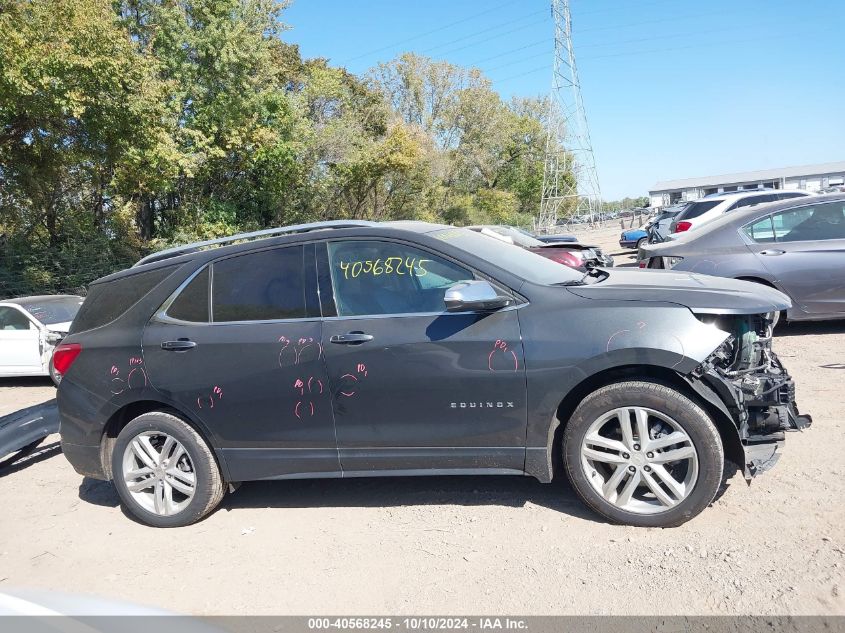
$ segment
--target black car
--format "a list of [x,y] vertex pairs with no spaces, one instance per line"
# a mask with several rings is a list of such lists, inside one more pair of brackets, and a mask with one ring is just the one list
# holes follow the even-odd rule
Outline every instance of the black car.
[[575,490],[589,506],[610,520],[641,526],[673,526],[687,521],[710,503],[724,478],[726,460],[742,465],[747,478],[773,465],[784,431],[808,425],[794,405],[794,384],[771,348],[772,318],[789,303],[781,292],[752,283],[668,272],[651,274],[613,269],[580,273],[525,250],[465,229],[414,222],[329,222],[244,234],[153,254],[131,268],[96,281],[53,362],[63,377],[58,392],[63,453],[81,475],[113,480],[128,513],[155,527],[187,525],[209,513],[233,484],[250,480],[438,474],[514,474],[549,482],[557,469],[566,472]]

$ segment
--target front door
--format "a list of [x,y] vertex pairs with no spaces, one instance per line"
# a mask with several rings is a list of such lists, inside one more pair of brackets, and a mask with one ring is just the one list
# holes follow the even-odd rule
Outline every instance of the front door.
[[761,263],[775,278],[782,289],[792,297],[796,308],[809,316],[822,317],[845,315],[845,216],[845,201],[804,206],[776,213],[755,223],[746,234],[754,235],[755,243],[750,247]]
[[39,328],[22,311],[10,306],[0,306],[0,375],[26,375],[39,374],[43,372],[42,357],[42,334]]
[[202,422],[221,448],[233,481],[297,476],[306,473],[336,475],[339,469],[330,396],[322,358],[321,336],[313,244],[261,250],[216,261],[199,272],[164,311],[150,322],[144,332],[144,362],[152,385]]
[[444,291],[456,282],[475,278],[472,271],[439,255],[400,242],[365,240],[340,240],[317,246],[324,313],[337,313],[324,319],[322,342],[332,392],[341,465],[346,476],[379,471],[508,472],[524,469],[526,420],[524,361],[516,308],[492,313],[445,313]]

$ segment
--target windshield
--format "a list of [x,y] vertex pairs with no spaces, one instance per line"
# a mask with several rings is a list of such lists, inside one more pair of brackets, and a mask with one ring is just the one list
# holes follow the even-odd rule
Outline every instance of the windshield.
[[37,320],[46,325],[50,325],[59,323],[72,322],[84,300],[80,297],[46,297],[37,299],[22,301],[18,304],[30,313]]
[[509,237],[518,245],[525,248],[540,247],[546,246],[544,243],[527,233],[511,227],[503,226],[488,226],[487,228],[492,231],[504,236]]
[[698,217],[707,211],[713,208],[721,203],[721,200],[712,200],[708,201],[692,202],[675,217],[679,220],[684,219],[690,219]]
[[434,231],[428,235],[449,243],[498,267],[533,283],[547,285],[580,282],[584,274],[520,247],[468,229],[450,228]]

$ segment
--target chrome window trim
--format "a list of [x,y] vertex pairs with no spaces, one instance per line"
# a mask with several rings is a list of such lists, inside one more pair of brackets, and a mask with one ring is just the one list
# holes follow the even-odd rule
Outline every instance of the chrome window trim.
[[356,320],[367,319],[401,318],[416,317],[432,317],[456,315],[490,315],[501,312],[516,310],[528,305],[528,301],[517,303],[494,311],[457,311],[453,312],[447,311],[422,312],[412,313],[372,314],[322,317],[324,321]]

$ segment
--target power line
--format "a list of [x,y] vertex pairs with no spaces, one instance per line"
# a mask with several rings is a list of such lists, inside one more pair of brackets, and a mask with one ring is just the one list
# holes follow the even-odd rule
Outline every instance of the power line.
[[[539,24],[546,22],[546,18],[536,21],[496,34],[495,37],[500,37],[514,33]],[[476,37],[492,30],[513,24],[513,21],[490,29],[483,30],[469,36],[464,37],[449,43],[450,44]],[[463,46],[445,51],[440,55],[446,55],[475,46],[482,42],[472,42]],[[423,54],[441,48],[448,44],[442,44],[419,52]]]
[[404,44],[409,41],[413,41],[432,34],[437,33],[466,22],[476,19],[480,16],[495,12],[504,7],[509,5],[514,4],[514,0],[510,0],[496,6],[481,12],[476,13],[461,19],[431,30],[406,38],[399,42],[366,52],[352,58],[348,59],[346,63],[360,59]]
[[[708,42],[676,47],[607,54],[580,57],[579,60],[593,60],[618,57],[623,57],[659,53],[670,52],[700,48],[705,46],[709,48],[715,45],[721,46],[725,45],[740,44],[779,37],[783,37],[782,33],[777,33],[758,37],[737,39],[718,42]],[[490,78],[496,83],[501,83],[532,74],[549,70],[549,66],[546,64],[503,78]],[[821,31],[831,29],[835,25],[830,25],[827,29],[814,29],[811,34],[815,34]],[[807,34],[809,33],[789,33],[790,37]]]

